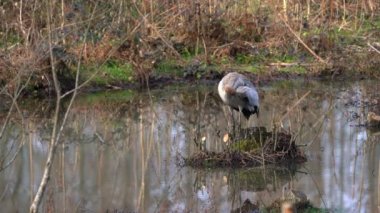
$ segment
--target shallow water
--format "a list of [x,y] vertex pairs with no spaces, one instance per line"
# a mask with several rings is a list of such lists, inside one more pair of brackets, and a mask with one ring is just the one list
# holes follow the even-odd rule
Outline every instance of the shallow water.
[[[368,110],[378,110],[378,105],[372,103],[371,95],[379,93],[380,84],[374,81],[344,82],[282,81],[260,89],[261,101],[260,119],[253,117],[242,126],[256,125],[271,128],[274,121],[283,118],[279,126],[295,134],[298,145],[305,145],[304,149],[308,159],[307,163],[293,167],[281,167],[267,166],[258,168],[197,170],[178,167],[178,155],[186,156],[199,150],[194,142],[206,136],[206,149],[219,151],[225,148],[222,138],[227,131],[228,123],[231,119],[228,108],[222,105],[217,95],[215,85],[173,86],[150,92],[116,91],[82,95],[77,98],[64,130],[54,163],[53,174],[41,205],[41,210],[59,212],[102,212],[106,211],[127,212],[228,212],[241,206],[247,198],[265,208],[290,189],[303,191],[314,206],[333,209],[339,212],[378,212],[380,205],[379,161],[380,157],[380,134],[355,125],[362,123]],[[4,165],[16,155],[14,162],[0,172],[0,205],[3,212],[28,211],[32,196],[36,193],[42,174],[47,154],[49,137],[52,128],[53,100],[24,100],[20,105],[22,116],[15,111],[12,115],[9,126],[0,142],[0,165]],[[312,92],[298,105],[292,107],[295,102],[308,91]],[[0,110],[0,125],[6,120],[6,110]]]

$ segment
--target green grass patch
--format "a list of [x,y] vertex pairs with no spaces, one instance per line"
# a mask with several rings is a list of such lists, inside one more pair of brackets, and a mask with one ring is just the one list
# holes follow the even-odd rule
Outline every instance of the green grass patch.
[[315,27],[307,31],[302,32],[302,36],[305,38],[311,37],[315,35],[320,35],[324,33],[327,33],[329,39],[336,44],[343,45],[353,45],[353,44],[362,46],[366,46],[367,41],[363,38],[367,35],[380,30],[380,18],[379,17],[371,19],[361,19],[356,22],[352,20],[347,22],[345,25],[334,26],[328,29],[324,28]]
[[303,74],[307,73],[307,71],[305,67],[296,65],[295,66],[291,66],[281,67],[278,69],[280,72],[286,73],[290,73]]
[[236,63],[241,64],[246,64],[261,63],[266,61],[267,59],[267,57],[263,54],[253,54],[255,55],[249,54],[237,54],[237,56],[235,58]]
[[232,144],[231,145],[231,150],[236,151],[243,151],[248,152],[257,150],[261,148],[261,144],[257,141],[253,141],[248,139],[242,139],[238,141],[237,141]]
[[155,70],[157,74],[162,74],[169,75],[180,76],[182,72],[181,73],[181,69],[176,60],[165,60],[161,62],[156,66]]
[[4,33],[0,32],[0,48],[5,48],[22,42],[22,39],[18,34],[14,33],[2,34]]
[[256,74],[260,74],[265,73],[265,69],[266,70],[264,66],[262,65],[240,65],[242,66],[237,66],[237,68],[243,71],[252,73]]
[[86,68],[85,66],[81,72],[81,79],[85,80],[89,78],[94,72],[98,71],[98,74],[92,79],[92,83],[96,84],[97,85],[105,85],[115,83],[130,82],[134,80],[133,75],[133,70],[131,65],[127,63],[121,63],[117,61],[109,61],[99,67],[96,67],[96,65],[91,65],[87,67]]
[[275,60],[281,62],[289,63],[293,62],[298,61],[298,57],[295,55],[285,54],[281,54],[283,55],[276,55],[272,58]]
[[196,55],[203,54],[205,51],[204,52],[204,48],[200,47],[196,48],[184,47],[180,52],[181,57],[186,61],[189,61],[193,59]]
[[336,27],[331,30],[328,31],[328,38],[333,42],[336,44],[343,45],[361,44],[359,37],[358,39],[358,34],[357,30],[356,32],[352,30],[348,29],[340,29],[337,27]]
[[124,64],[116,62],[117,61],[109,61],[99,68],[106,74],[106,76],[110,78],[111,79],[123,81],[130,81],[132,76],[133,76],[133,70],[131,65],[127,63]]
[[361,22],[358,26],[357,33],[360,34],[361,34],[376,30],[376,31],[380,30],[380,17],[375,17],[377,18],[369,19],[365,19],[361,20]]

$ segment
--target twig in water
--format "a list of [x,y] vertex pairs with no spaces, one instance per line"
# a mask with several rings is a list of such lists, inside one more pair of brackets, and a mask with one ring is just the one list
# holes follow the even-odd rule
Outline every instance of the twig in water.
[[291,106],[278,121],[278,123],[282,121],[296,106],[300,104],[302,100],[306,98],[310,93],[312,91],[309,91],[306,93]]

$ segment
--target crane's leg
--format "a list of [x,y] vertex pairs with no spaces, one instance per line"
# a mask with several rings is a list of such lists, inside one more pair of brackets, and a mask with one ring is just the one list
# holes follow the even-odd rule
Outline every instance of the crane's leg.
[[229,108],[232,120],[232,134],[235,134],[235,121],[233,113],[233,108],[231,107]]
[[242,108],[239,107],[239,122],[238,127],[238,131],[237,135],[238,133],[239,143],[238,141],[239,145],[238,143],[239,149],[240,152],[241,150],[241,142],[240,144],[242,137],[241,138],[242,134],[242,130],[241,123],[242,125],[241,120]]
[[242,112],[242,108],[239,108],[239,126],[238,128],[239,132],[239,136],[243,137],[243,135],[245,139],[247,138],[247,134],[248,130],[247,128],[245,129],[242,128],[242,123],[241,118],[242,120],[241,116]]
[[242,122],[241,124],[241,120],[242,108],[239,107],[239,134],[242,128],[241,127]]

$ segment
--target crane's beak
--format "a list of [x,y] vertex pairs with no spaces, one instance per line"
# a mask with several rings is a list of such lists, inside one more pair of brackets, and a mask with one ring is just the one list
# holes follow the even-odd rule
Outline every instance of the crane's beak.
[[259,115],[259,108],[256,106],[254,106],[257,117],[258,119]]

